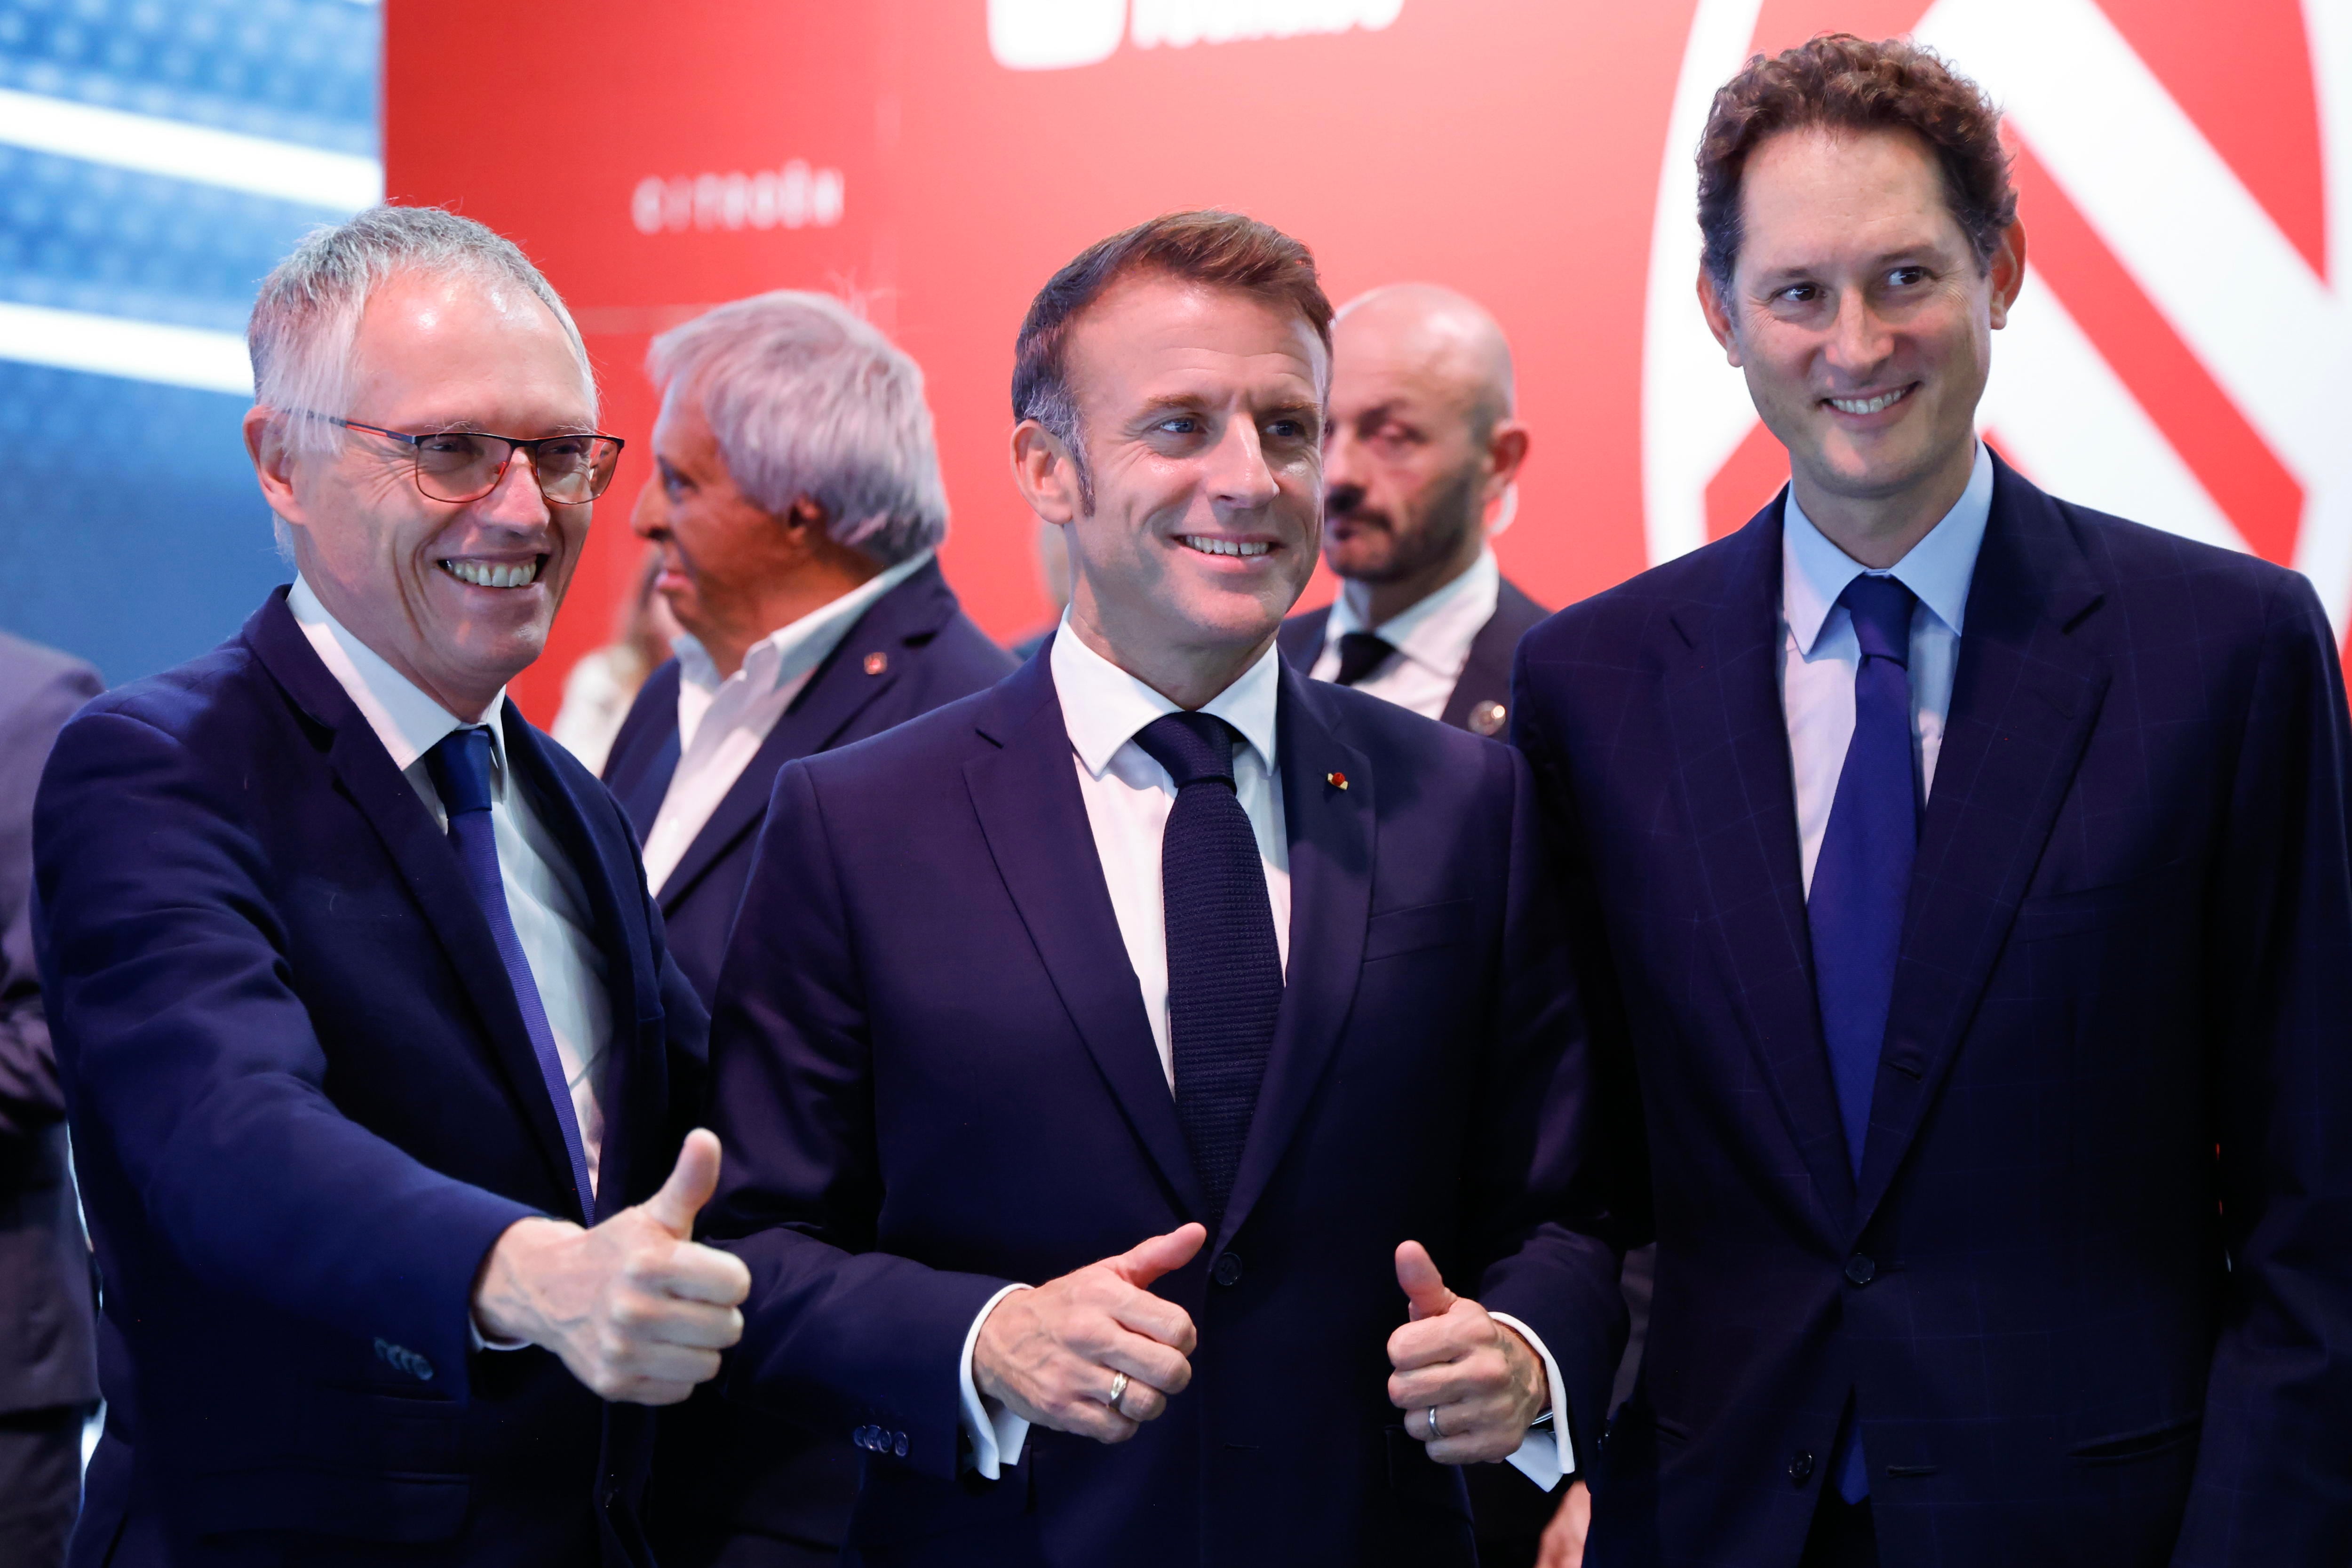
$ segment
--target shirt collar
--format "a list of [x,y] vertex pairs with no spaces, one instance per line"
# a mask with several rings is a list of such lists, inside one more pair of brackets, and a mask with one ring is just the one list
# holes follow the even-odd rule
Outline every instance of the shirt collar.
[[[1452,581],[1375,627],[1368,622],[1370,589],[1353,582],[1346,583],[1335,601],[1326,628],[1327,644],[1350,632],[1371,630],[1405,655],[1443,673],[1456,673],[1469,641],[1492,616],[1499,599],[1499,565],[1491,547],[1486,547],[1472,564]],[[1455,620],[1475,615],[1467,637],[1448,637]]]
[[[1066,612],[1051,646],[1050,667],[1072,746],[1092,776],[1101,777],[1116,752],[1149,723],[1181,709],[1172,700],[1094,651],[1071,627]],[[1271,776],[1276,768],[1280,658],[1271,644],[1256,661],[1201,710],[1230,723],[1256,752]]]
[[[348,629],[325,606],[299,574],[287,599],[288,606],[315,651],[363,716],[398,769],[404,773],[448,733],[473,725],[455,716]],[[503,736],[499,722],[484,721],[492,742],[494,781],[504,777]],[[501,711],[506,695],[503,686],[488,707],[493,720]]]
[[[935,552],[927,549],[771,634],[747,649],[738,673],[747,685],[765,691],[814,668],[831,654],[858,618],[875,603],[931,562]],[[724,683],[705,647],[691,633],[681,633],[670,645],[679,662],[681,679],[712,692]]]
[[[1994,469],[1988,448],[1979,440],[1970,477],[1963,494],[1943,519],[1885,574],[1900,581],[1957,636],[1962,632],[1968,594],[1989,520],[1994,485]],[[1846,584],[1867,570],[1831,542],[1803,512],[1791,485],[1785,502],[1783,535],[1783,615],[1800,648],[1810,654]]]

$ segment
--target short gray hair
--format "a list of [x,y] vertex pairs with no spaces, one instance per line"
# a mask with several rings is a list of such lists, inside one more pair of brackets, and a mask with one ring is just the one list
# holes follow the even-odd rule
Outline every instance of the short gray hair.
[[754,505],[779,518],[803,498],[823,510],[832,538],[888,566],[940,545],[950,516],[919,366],[845,302],[822,293],[779,290],[720,305],[653,340],[646,372],[665,396],[678,391],[697,397],[737,489]]
[[[516,245],[479,223],[436,207],[378,205],[343,222],[313,229],[263,282],[249,321],[247,340],[257,403],[272,410],[282,431],[289,417],[307,413],[340,416],[349,414],[353,352],[362,315],[372,294],[394,276],[466,277],[521,286],[548,306],[577,353],[592,405],[596,388],[583,341],[562,299]],[[297,449],[331,450],[341,433],[320,419],[296,419],[289,437]]]

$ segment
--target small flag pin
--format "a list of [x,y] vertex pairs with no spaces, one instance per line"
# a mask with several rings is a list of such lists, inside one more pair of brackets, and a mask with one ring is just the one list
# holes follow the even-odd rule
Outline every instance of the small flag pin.
[[1349,788],[1349,782],[1345,773],[1334,771],[1326,774],[1327,784],[1343,792]]

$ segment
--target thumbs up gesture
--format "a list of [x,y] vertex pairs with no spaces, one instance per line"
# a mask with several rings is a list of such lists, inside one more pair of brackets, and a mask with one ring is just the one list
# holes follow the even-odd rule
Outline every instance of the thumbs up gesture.
[[1430,1458],[1447,1465],[1499,1460],[1517,1451],[1549,1399],[1548,1379],[1541,1362],[1526,1341],[1475,1303],[1451,1291],[1422,1243],[1409,1240],[1399,1245],[1395,1259],[1396,1276],[1408,1301],[1409,1321],[1391,1334],[1388,1346],[1393,1371],[1387,1385],[1391,1402],[1405,1412],[1406,1432],[1425,1443]]
[[488,1341],[536,1344],[554,1352],[583,1384],[605,1399],[649,1405],[677,1404],[719,1370],[719,1352],[736,1342],[743,1327],[739,1307],[750,1291],[750,1273],[740,1258],[690,1240],[695,1216],[715,1190],[722,1154],[716,1135],[699,1128],[688,1135],[668,1180],[652,1198],[588,1230],[566,1221],[530,1218],[508,1227],[492,1248],[474,1288],[477,1327]]
[[1149,1292],[1151,1282],[1191,1261],[1208,1237],[1202,1225],[1189,1223],[1119,1254],[1001,1300],[982,1322],[973,1349],[975,1386],[1034,1424],[1111,1443],[1122,1442],[1166,1410],[1168,1399],[1188,1385],[1196,1330],[1184,1310]]

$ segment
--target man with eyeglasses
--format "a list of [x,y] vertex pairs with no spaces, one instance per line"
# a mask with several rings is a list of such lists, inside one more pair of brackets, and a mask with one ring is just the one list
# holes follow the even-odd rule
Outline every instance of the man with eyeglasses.
[[702,1100],[705,1012],[667,952],[624,814],[600,784],[505,701],[505,685],[539,655],[622,445],[596,432],[594,384],[562,302],[519,249],[478,225],[433,209],[379,208],[310,237],[264,284],[249,332],[258,396],[245,429],[260,485],[299,574],[216,651],[95,702],[64,731],[44,778],[36,820],[40,962],[109,1320],[101,1374],[110,1412],[71,1559],[84,1564],[648,1563],[637,1520],[656,1405],[682,1401],[739,1334],[746,1269],[689,1237],[718,1173],[718,1142],[687,1121]]

